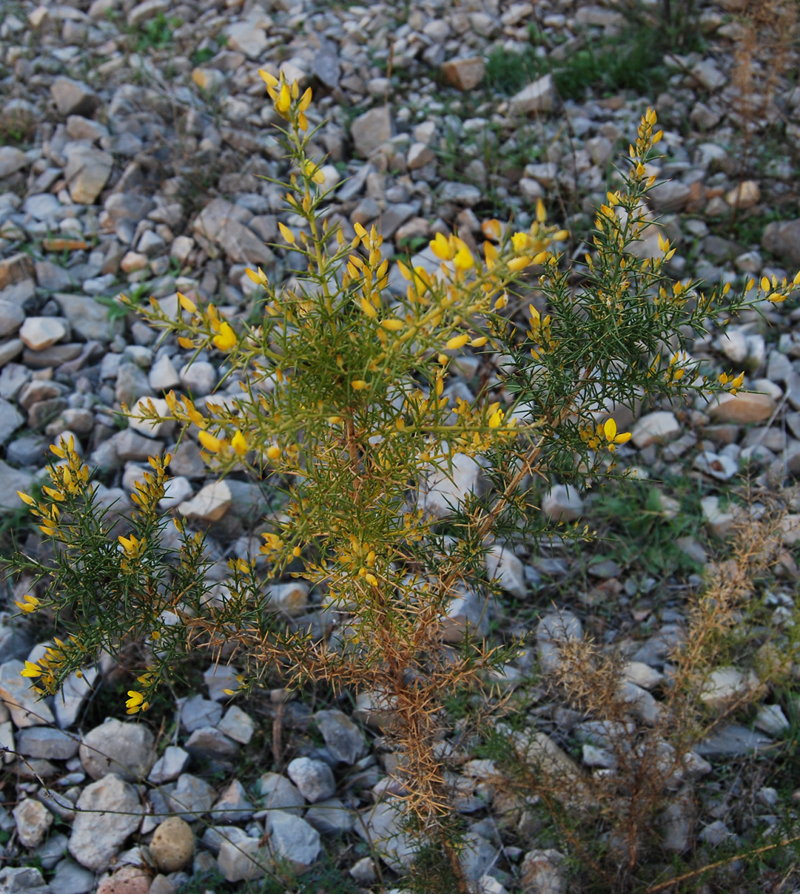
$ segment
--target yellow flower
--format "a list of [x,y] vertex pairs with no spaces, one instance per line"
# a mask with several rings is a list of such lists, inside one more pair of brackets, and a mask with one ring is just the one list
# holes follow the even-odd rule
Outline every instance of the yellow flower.
[[358,391],[364,390],[368,388],[368,384],[365,380],[357,379],[350,382],[352,389]]
[[123,548],[127,556],[133,558],[139,556],[144,551],[145,541],[140,539],[132,534],[128,537],[118,536],[118,541]]
[[193,313],[197,311],[196,305],[193,301],[183,294],[178,292],[177,297],[180,304],[183,309],[190,313]]
[[234,330],[226,321],[222,321],[219,326],[219,332],[212,340],[213,345],[221,351],[230,351],[236,344],[237,339]]
[[609,451],[613,452],[617,446],[626,443],[631,437],[631,433],[618,433],[616,423],[613,418],[609,418],[603,425],[598,427],[598,434],[601,434],[607,444]]
[[40,607],[40,600],[31,594],[27,594],[23,596],[22,600],[15,600],[15,604],[22,612],[29,613],[35,612]]
[[455,250],[450,241],[442,233],[437,233],[434,239],[429,244],[431,250],[436,257],[443,261],[449,261],[454,258]]
[[21,676],[29,678],[35,678],[41,676],[44,670],[37,664],[27,660],[24,663],[24,667],[22,671],[20,671]]
[[204,448],[213,453],[219,453],[225,448],[225,441],[212,435],[207,430],[201,430],[198,434],[198,439],[200,443]]
[[127,693],[129,697],[126,701],[127,714],[134,714],[141,711],[145,711],[149,708],[149,704],[144,699],[144,695],[140,692],[131,690]]
[[246,455],[248,448],[247,440],[241,431],[237,430],[231,440],[231,446],[238,456]]
[[271,461],[275,461],[279,459],[281,455],[281,449],[276,445],[272,445],[266,449],[266,454],[267,458]]
[[381,321],[380,326],[390,332],[397,332],[404,328],[404,323],[402,320],[394,318],[389,318]]
[[469,340],[469,335],[465,334],[461,334],[450,338],[446,343],[445,348],[448,350],[455,350],[464,346]]

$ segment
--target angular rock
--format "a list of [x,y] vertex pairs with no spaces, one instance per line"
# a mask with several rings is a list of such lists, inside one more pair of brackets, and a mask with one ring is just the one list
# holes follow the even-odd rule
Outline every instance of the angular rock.
[[546,615],[541,618],[537,626],[536,637],[538,657],[541,671],[546,674],[557,670],[561,662],[560,652],[564,644],[583,639],[583,627],[577,616],[567,610],[560,610]]
[[277,810],[301,815],[306,805],[305,800],[298,789],[290,780],[278,773],[270,772],[261,776],[258,783],[258,787],[263,799],[264,808],[269,811]]
[[249,213],[241,214],[244,210],[221,198],[217,198],[207,205],[193,223],[194,232],[222,248],[230,260],[240,263],[268,265],[274,261],[274,255],[242,220],[243,216],[249,218]]
[[414,859],[414,855],[417,849],[413,840],[403,828],[403,810],[402,801],[395,799],[380,800],[375,806],[361,812],[361,821],[355,825],[355,832],[370,845],[390,868],[401,873],[409,868]]
[[50,760],[68,760],[78,752],[79,742],[77,736],[66,733],[61,730],[42,726],[36,726],[20,730],[17,736],[17,749],[19,753],[29,757]]
[[528,589],[524,574],[523,562],[508,548],[504,548],[501,544],[493,544],[487,549],[485,560],[487,574],[489,578],[496,578],[501,588],[519,598],[524,598]]
[[179,746],[169,745],[155,763],[148,776],[148,782],[158,785],[176,779],[182,774],[190,759],[189,753]]
[[327,748],[333,758],[342,763],[352,765],[364,754],[366,747],[363,733],[349,717],[341,711],[333,709],[315,712],[314,719],[323,736]]
[[250,59],[257,60],[263,57],[264,52],[268,45],[267,37],[263,29],[256,26],[250,22],[240,22],[230,25],[226,30],[228,47],[234,51],[242,53]]
[[338,798],[330,798],[316,803],[306,811],[305,820],[321,833],[326,834],[342,835],[352,830],[356,821],[356,812],[349,808]]
[[99,98],[85,83],[60,75],[53,82],[50,89],[52,97],[60,114],[65,117],[74,114],[87,116],[92,114],[100,103]]
[[552,74],[547,74],[528,85],[510,98],[509,103],[511,113],[519,115],[533,115],[543,112],[550,112],[553,108],[556,94]]
[[681,434],[681,426],[674,414],[668,411],[658,411],[646,415],[637,420],[632,430],[631,439],[635,446],[642,449],[653,444],[661,444],[672,440]]
[[9,146],[0,146],[0,180],[8,177],[27,166],[31,163],[25,153],[15,147]]
[[110,773],[114,774],[126,780],[135,781],[146,778],[156,758],[153,733],[144,724],[120,721],[113,718],[85,733],[78,752],[83,767],[92,779],[99,779]]
[[453,454],[451,470],[437,469],[430,473],[421,489],[420,496],[420,507],[429,513],[439,518],[447,516],[467,497],[478,492],[480,485],[481,468],[475,459],[465,454]]
[[336,788],[335,779],[329,766],[325,762],[305,757],[300,757],[292,760],[287,767],[287,774],[306,800],[312,803],[334,796]]
[[97,872],[104,870],[125,840],[138,828],[143,812],[136,790],[118,776],[112,773],[89,785],[81,792],[76,805],[78,809],[76,813],[69,842],[70,853],[82,865]]
[[28,797],[19,802],[13,811],[14,818],[20,843],[27,848],[34,848],[40,846],[53,822],[53,816],[40,801]]
[[377,149],[392,138],[392,125],[391,112],[389,106],[382,106],[370,110],[357,117],[351,124],[351,135],[356,153],[367,159]]
[[64,316],[69,322],[72,332],[79,337],[88,341],[92,340],[107,342],[123,329],[123,324],[121,320],[111,321],[108,315],[108,308],[93,298],[82,295],[59,293],[54,296]]
[[232,501],[232,495],[227,482],[223,481],[217,481],[204,486],[191,500],[179,504],[178,512],[186,518],[204,522],[212,522],[219,521],[231,507]]
[[174,788],[167,798],[171,810],[182,815],[188,822],[192,822],[209,812],[215,796],[214,789],[205,781],[191,774],[184,773],[179,778]]
[[272,864],[269,851],[259,838],[246,837],[235,841],[223,840],[220,846],[217,860],[220,871],[227,881],[232,882],[248,881],[263,878],[269,870]]
[[67,154],[67,163],[65,171],[71,197],[74,202],[81,204],[93,204],[102,191],[108,181],[113,165],[113,156],[89,144],[83,143],[73,143]]
[[269,837],[269,846],[272,853],[278,861],[288,863],[294,872],[300,874],[308,870],[318,857],[321,847],[319,833],[305,820],[292,814],[280,811],[275,811],[268,814],[266,826]]
[[215,821],[226,823],[235,823],[247,821],[252,818],[255,809],[247,796],[245,789],[239,781],[234,779],[223,791],[213,806],[211,813]]
[[763,422],[770,418],[777,406],[775,399],[769,394],[754,392],[740,392],[734,395],[727,393],[716,396],[709,405],[707,412],[714,421],[741,424]]
[[225,715],[217,725],[217,728],[228,737],[241,744],[248,744],[252,737],[255,725],[253,719],[244,711],[234,704],[225,713]]
[[788,221],[775,221],[768,224],[764,229],[761,242],[763,248],[770,252],[795,269],[800,268],[800,218]]
[[19,336],[25,346],[33,351],[41,351],[57,343],[67,335],[68,329],[65,320],[55,317],[27,317],[19,332]]
[[441,65],[442,73],[449,84],[462,91],[472,90],[480,84],[485,74],[485,63],[481,57],[471,57],[449,60]]
[[567,522],[576,520],[583,514],[583,501],[580,495],[574,488],[567,485],[555,485],[546,494],[542,502],[542,512],[553,521]]

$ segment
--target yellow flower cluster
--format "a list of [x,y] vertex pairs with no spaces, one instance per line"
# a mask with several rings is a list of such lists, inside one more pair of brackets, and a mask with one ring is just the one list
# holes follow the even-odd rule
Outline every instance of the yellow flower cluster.
[[630,432],[622,433],[618,432],[617,425],[613,418],[609,418],[605,423],[598,424],[594,429],[590,428],[582,429],[580,433],[582,440],[592,449],[606,448],[609,452],[614,452],[617,446],[624,444],[632,437]]
[[[40,695],[54,694],[58,685],[56,676],[57,672],[66,662],[68,645],[58,638],[54,636],[52,646],[46,648],[45,655],[36,662],[26,660],[20,674],[24,677],[37,680],[38,685],[31,687]],[[70,637],[70,643],[75,646],[77,642],[74,637]]]
[[74,439],[70,436],[69,440],[50,446],[51,452],[63,462],[49,465],[47,469],[52,486],[43,486],[42,491],[49,501],[37,501],[31,496],[20,491],[17,492],[19,499],[31,509],[32,514],[38,517],[41,523],[38,528],[46,535],[59,539],[59,524],[61,513],[59,505],[65,502],[70,496],[78,496],[84,492],[89,480],[89,470],[75,451]]

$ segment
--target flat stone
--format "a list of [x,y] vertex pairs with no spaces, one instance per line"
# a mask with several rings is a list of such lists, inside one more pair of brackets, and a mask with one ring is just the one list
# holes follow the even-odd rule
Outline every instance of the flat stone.
[[524,573],[524,568],[522,562],[510,549],[498,544],[492,544],[487,550],[485,557],[487,576],[491,579],[496,579],[502,589],[519,598],[524,598],[527,593],[528,588]]
[[553,108],[556,94],[552,74],[547,74],[526,86],[512,97],[509,102],[511,113],[519,115],[533,115],[544,112],[550,112]]
[[349,808],[338,798],[331,798],[315,803],[307,811],[304,819],[320,832],[324,834],[343,835],[352,830],[357,818],[355,811]]
[[77,142],[71,145],[70,149],[66,152],[67,160],[65,171],[71,197],[74,202],[81,204],[93,204],[102,191],[108,181],[113,165],[113,156],[89,144]]
[[714,421],[742,424],[763,422],[771,417],[777,406],[775,399],[770,395],[765,393],[740,391],[735,395],[728,393],[717,395],[709,405],[707,412]]
[[[223,249],[230,260],[239,263],[267,265],[272,263],[274,259],[273,253],[267,248],[255,233],[242,222],[242,209],[237,210],[236,206],[224,199],[217,198],[207,205],[193,223],[194,232]],[[249,219],[249,213],[245,212],[245,216]]]
[[660,444],[669,442],[679,436],[681,432],[681,426],[673,412],[665,411],[657,411],[641,417],[633,426],[631,440],[637,448],[642,449],[653,444]]
[[0,890],[5,894],[53,894],[50,886],[46,884],[39,869],[31,867],[14,867],[8,866],[0,869]]
[[87,341],[94,340],[101,342],[107,342],[123,329],[123,320],[109,320],[107,307],[90,297],[74,294],[58,293],[53,297],[59,306],[64,317],[68,320],[73,333]]
[[27,317],[19,332],[19,336],[25,346],[33,351],[41,351],[62,340],[67,334],[69,330],[65,320],[55,317]]
[[243,822],[252,818],[254,811],[253,805],[248,798],[245,789],[239,780],[234,779],[222,792],[214,804],[211,812],[216,822]]
[[221,720],[217,725],[217,728],[228,737],[241,744],[248,744],[254,734],[255,724],[251,716],[236,705],[232,705],[227,710]]
[[223,840],[220,846],[217,861],[220,871],[228,882],[236,882],[254,880],[262,878],[266,875],[272,865],[269,851],[259,838],[246,837],[235,841]]
[[128,837],[138,828],[143,812],[136,789],[114,774],[109,774],[87,786],[81,793],[76,804],[77,810],[73,823],[69,844],[70,853],[82,865],[97,872],[103,871]]
[[14,405],[4,399],[0,398],[0,445],[6,444],[17,429],[24,423],[25,419],[23,415],[18,411]]
[[762,235],[761,243],[764,249],[770,252],[795,269],[800,268],[800,218],[788,221],[773,221],[766,226]]
[[184,773],[178,779],[174,789],[168,796],[168,802],[171,810],[182,815],[187,822],[194,822],[209,811],[215,798],[214,789],[205,781],[191,774]]
[[565,485],[553,485],[542,500],[542,513],[552,521],[563,522],[569,522],[580,518],[583,513],[583,500],[575,488]]
[[361,821],[355,825],[355,831],[380,857],[390,868],[400,873],[408,869],[414,859],[414,855],[418,849],[413,840],[403,827],[403,809],[402,802],[394,798],[380,801],[372,807],[361,812]]
[[216,726],[222,717],[222,708],[218,702],[203,698],[200,694],[187,698],[181,707],[180,714],[181,725],[190,733],[202,727],[209,726]]
[[351,125],[351,135],[356,153],[362,157],[367,158],[381,146],[388,142],[392,136],[392,121],[390,107],[382,106],[370,110],[355,118]]
[[226,481],[217,481],[205,486],[190,500],[179,504],[178,512],[185,517],[194,520],[205,522],[214,522],[220,520],[231,507],[232,497],[230,489]]
[[743,672],[734,667],[721,667],[715,669],[708,675],[699,694],[700,700],[712,710],[720,710],[734,700],[745,697],[759,687],[759,681],[752,672]]
[[37,726],[21,729],[17,735],[17,749],[19,753],[28,757],[39,758],[49,760],[68,760],[78,752],[79,741],[78,737],[50,727]]
[[215,727],[206,727],[195,730],[186,742],[186,749],[192,756],[217,762],[222,765],[229,765],[238,754],[240,748],[239,744],[230,739]]
[[756,753],[773,745],[773,739],[737,724],[731,724],[718,729],[696,746],[695,751],[702,756],[710,758],[743,756]]

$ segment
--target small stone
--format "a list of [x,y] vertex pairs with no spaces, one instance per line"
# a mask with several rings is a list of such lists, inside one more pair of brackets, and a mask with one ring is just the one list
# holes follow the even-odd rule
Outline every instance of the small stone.
[[696,63],[691,69],[691,73],[700,84],[704,88],[709,91],[715,91],[726,83],[726,77],[715,64],[711,59],[705,59]]
[[637,420],[632,430],[632,435],[631,439],[637,448],[643,449],[653,444],[663,444],[675,439],[681,432],[681,426],[674,414],[668,411],[658,411],[646,415]]
[[252,818],[254,811],[253,805],[249,800],[242,784],[237,780],[233,780],[223,791],[214,804],[211,812],[215,820],[219,822],[243,822]]
[[0,146],[0,180],[8,177],[27,166],[31,163],[25,153],[15,147],[9,146]]
[[706,758],[744,756],[759,752],[773,745],[773,739],[737,724],[730,724],[717,730],[697,745],[695,749],[698,754]]
[[184,773],[179,778],[174,788],[167,797],[170,809],[184,816],[187,821],[192,822],[209,812],[215,797],[214,789],[205,781],[191,774]]
[[257,235],[244,222],[253,216],[247,211],[222,198],[216,198],[205,207],[192,224],[195,233],[222,248],[230,260],[239,263],[268,265],[273,262],[274,256]]
[[555,672],[561,663],[560,650],[565,643],[581,640],[583,636],[583,629],[580,620],[572,613],[564,610],[560,610],[546,615],[540,619],[536,632],[537,649],[541,671],[546,674]]
[[485,560],[487,575],[490,579],[496,579],[502,589],[519,598],[525,598],[528,588],[524,573],[524,568],[522,562],[510,549],[498,544],[493,544],[487,549]]
[[435,159],[435,154],[432,149],[425,144],[420,142],[414,142],[409,148],[406,158],[406,163],[409,170],[416,170],[423,167],[431,162]]
[[185,769],[190,759],[189,753],[179,746],[169,745],[154,764],[147,778],[149,782],[157,785],[177,779]]
[[691,189],[688,185],[676,180],[669,180],[653,187],[648,193],[648,197],[653,207],[660,212],[670,212],[682,210],[691,196]]
[[301,815],[306,803],[298,788],[288,779],[280,774],[271,772],[262,775],[258,783],[258,787],[263,799],[264,809],[269,810],[278,810]]
[[228,47],[234,51],[242,53],[250,59],[256,60],[261,59],[268,45],[268,43],[264,29],[254,26],[253,22],[239,22],[227,27]]
[[467,591],[455,596],[449,603],[441,624],[441,635],[444,641],[451,644],[460,643],[467,634],[482,636],[488,631],[489,613],[486,599],[473,591]]
[[84,83],[64,76],[55,78],[50,89],[52,97],[56,104],[59,113],[64,117],[75,114],[82,115],[91,115],[100,103],[99,97]]
[[29,798],[25,798],[17,804],[13,811],[14,818],[20,843],[27,848],[34,848],[40,846],[53,822],[53,816],[40,801]]
[[744,210],[752,207],[759,202],[761,197],[759,185],[756,181],[748,180],[740,183],[735,187],[725,194],[725,201],[732,207],[740,210]]
[[77,809],[69,842],[70,853],[82,865],[97,872],[104,870],[123,843],[139,826],[143,812],[136,789],[114,774],[109,774],[87,786],[81,793],[76,804]]
[[478,492],[481,473],[481,468],[475,459],[465,454],[456,453],[452,458],[451,470],[438,469],[430,474],[421,490],[420,505],[425,511],[439,518],[447,516],[467,497]]
[[739,467],[738,462],[732,457],[724,453],[718,454],[711,451],[704,451],[695,457],[692,466],[718,480],[727,481],[738,473]]
[[323,834],[343,835],[352,830],[356,821],[356,813],[337,798],[329,798],[318,802],[308,809],[305,816],[306,821]]
[[61,730],[49,727],[42,727],[36,726],[20,730],[17,736],[17,749],[20,754],[33,758],[49,760],[68,760],[77,753],[79,745],[77,736],[66,733]]
[[219,521],[231,507],[232,497],[230,489],[225,481],[217,481],[205,486],[190,500],[179,504],[178,512],[187,518],[203,522],[212,522]]
[[25,421],[25,417],[18,411],[14,405],[4,399],[0,398],[0,445],[6,444],[14,433]]
[[227,881],[234,882],[253,880],[263,878],[271,865],[270,854],[266,847],[259,838],[246,837],[235,842],[226,840],[221,843],[217,860],[220,871]]
[[193,396],[203,396],[209,394],[213,389],[217,380],[217,372],[212,363],[201,361],[184,365],[179,372],[180,385]]
[[542,513],[552,521],[567,522],[577,520],[583,513],[583,500],[575,489],[566,485],[555,485],[546,494],[542,502]]
[[788,221],[773,221],[766,226],[762,235],[761,243],[764,249],[770,252],[795,269],[800,267],[800,218]]
[[94,728],[84,735],[79,751],[82,766],[93,779],[99,779],[110,773],[131,781],[137,781],[146,777],[155,760],[154,737],[149,728],[143,724],[119,721],[113,718]]
[[145,0],[133,6],[128,13],[127,24],[129,28],[138,28],[149,20],[167,12],[169,8],[169,3],[165,0]]
[[336,788],[335,779],[329,766],[325,762],[305,757],[293,759],[287,766],[287,774],[306,800],[312,803],[334,796]]
[[460,90],[465,91],[472,90],[480,84],[485,74],[485,64],[483,59],[479,57],[471,57],[451,60],[444,63],[441,68],[443,74],[448,83]]
[[152,365],[148,375],[149,386],[155,391],[162,391],[166,392],[179,386],[180,382],[180,378],[176,369],[170,357],[162,355]]
[[775,399],[769,394],[754,392],[740,392],[735,395],[728,393],[721,394],[715,397],[710,404],[707,411],[710,417],[716,422],[731,422],[739,424],[755,423],[765,421],[771,417],[777,406]]
[[547,74],[526,86],[512,97],[509,102],[511,113],[519,115],[533,115],[543,112],[550,112],[553,108],[555,97],[555,86],[551,74]]
[[253,735],[255,725],[252,717],[236,705],[232,705],[225,713],[221,721],[217,724],[217,728],[227,736],[240,744],[248,744]]
[[758,710],[754,721],[755,727],[771,736],[780,737],[790,728],[790,723],[782,709],[779,705],[774,705],[762,704]]
[[452,203],[470,208],[478,204],[483,198],[483,193],[479,188],[470,184],[456,181],[447,181],[442,183],[439,189],[439,197],[442,203]]
[[19,332],[19,336],[25,346],[34,351],[41,351],[57,343],[67,335],[68,329],[65,320],[55,317],[28,317],[23,324]]
[[401,873],[411,865],[418,847],[403,827],[403,817],[404,813],[402,802],[395,799],[386,799],[361,812],[361,821],[355,825],[355,831],[381,858],[390,868]]
[[352,765],[364,754],[366,747],[363,733],[349,717],[341,711],[333,709],[315,712],[314,719],[323,736],[327,748],[333,758],[342,763]]
[[663,679],[663,674],[643,662],[631,661],[625,664],[622,670],[623,680],[630,682],[644,689],[649,690],[659,685]]
[[367,158],[377,149],[389,141],[392,136],[392,121],[389,106],[382,106],[367,111],[353,120],[350,128],[355,150],[358,155]]
[[240,671],[236,667],[229,665],[217,664],[211,666],[203,675],[210,698],[215,701],[226,700],[231,696],[227,690],[235,691],[240,688],[239,675]]
[[70,196],[74,202],[81,204],[93,204],[102,191],[108,181],[113,165],[113,156],[91,145],[84,143],[74,143],[67,153],[67,164],[64,172],[69,186]]
[[214,727],[201,727],[193,732],[186,743],[186,749],[192,756],[207,760],[211,760],[223,765],[229,765],[239,752],[239,745]]
[[222,716],[222,708],[216,701],[205,699],[199,694],[186,699],[181,707],[180,716],[181,725],[190,733],[202,727],[217,725]]
[[190,825],[180,817],[172,816],[161,823],[156,829],[150,844],[150,852],[157,866],[162,872],[169,873],[179,871],[189,864],[194,852],[195,836]]
[[44,880],[39,870],[32,867],[14,867],[8,866],[0,869],[0,890],[5,894],[52,894],[52,889]]
[[96,888],[96,877],[94,873],[80,866],[69,858],[64,858],[55,866],[55,873],[51,881],[51,890],[60,894],[89,894]]

